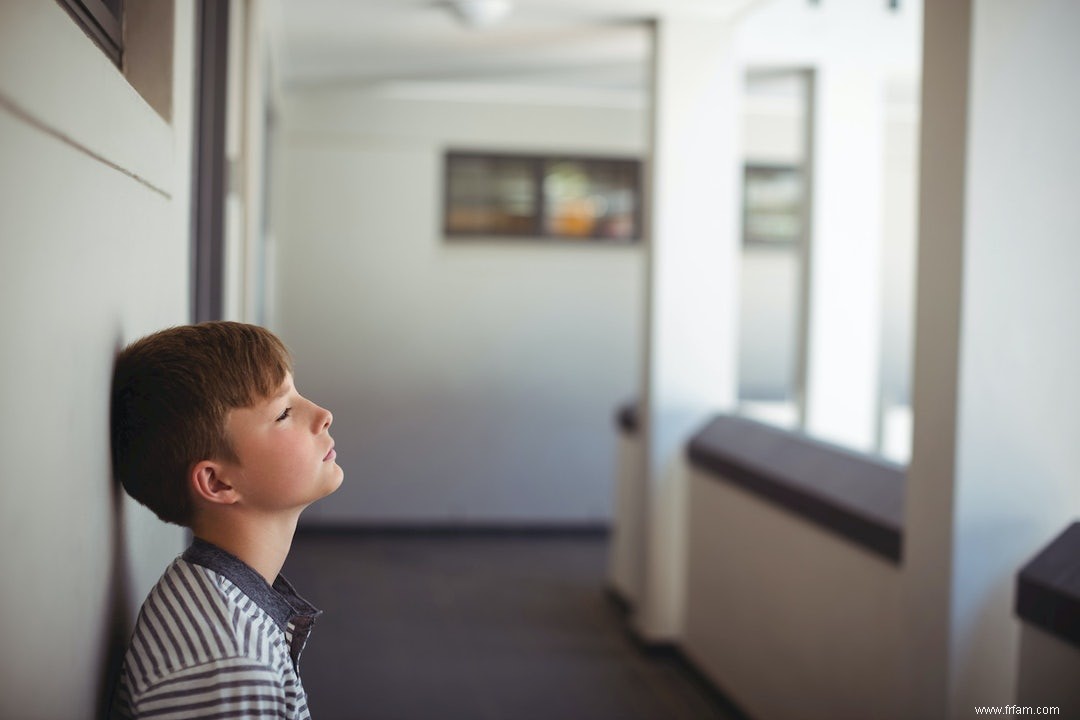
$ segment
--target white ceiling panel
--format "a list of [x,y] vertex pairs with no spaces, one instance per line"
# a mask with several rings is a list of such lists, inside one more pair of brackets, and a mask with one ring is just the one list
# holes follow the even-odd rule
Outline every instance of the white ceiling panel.
[[278,26],[275,30],[280,67],[285,85],[359,84],[366,85],[388,82],[475,82],[639,89],[643,85],[649,48],[649,20],[669,14],[721,17],[737,15],[761,0],[510,0],[512,8],[502,21],[482,29],[465,26],[445,0],[278,0]]

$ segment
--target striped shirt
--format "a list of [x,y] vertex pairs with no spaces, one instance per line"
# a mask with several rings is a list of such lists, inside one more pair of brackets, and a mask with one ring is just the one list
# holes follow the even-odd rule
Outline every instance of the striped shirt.
[[311,718],[298,672],[299,658],[319,611],[299,596],[280,574],[271,587],[257,572],[236,557],[197,537],[189,548],[171,564],[143,604],[122,667],[112,707],[112,718],[152,718],[156,720],[204,718],[277,718],[296,720]]

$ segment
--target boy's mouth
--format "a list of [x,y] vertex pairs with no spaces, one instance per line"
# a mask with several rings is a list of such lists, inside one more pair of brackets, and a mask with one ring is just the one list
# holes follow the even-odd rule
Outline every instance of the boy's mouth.
[[326,455],[323,459],[324,462],[330,460],[334,459],[336,456],[336,452],[333,444],[330,449]]

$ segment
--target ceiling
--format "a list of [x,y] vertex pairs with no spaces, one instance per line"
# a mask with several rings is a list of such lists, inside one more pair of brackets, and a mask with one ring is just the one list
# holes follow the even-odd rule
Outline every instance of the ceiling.
[[273,31],[282,81],[288,86],[339,84],[367,85],[391,82],[438,82],[590,88],[610,90],[639,90],[644,87],[650,44],[649,21],[668,15],[715,17],[730,17],[763,0],[512,0],[512,9],[502,21],[485,28],[468,27],[457,18],[446,0],[279,0]]

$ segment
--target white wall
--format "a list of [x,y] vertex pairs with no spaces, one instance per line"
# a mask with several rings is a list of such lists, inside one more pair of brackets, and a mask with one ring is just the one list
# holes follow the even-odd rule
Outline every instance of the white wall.
[[951,633],[953,686],[950,709],[954,717],[966,717],[972,704],[1014,698],[1019,646],[1019,622],[1011,610],[1017,570],[1080,513],[1080,449],[1075,408],[1080,405],[1080,325],[1074,318],[1080,295],[1074,269],[1080,261],[1077,164],[1080,160],[1080,87],[1075,80],[1080,54],[1074,31],[1080,27],[1080,5],[1070,0],[1035,0],[1021,4],[1000,0],[973,5],[964,254],[957,454],[956,458]]
[[1069,315],[1079,296],[1072,268],[1080,252],[1069,239],[1077,234],[1075,165],[1080,155],[1075,128],[1080,119],[1080,92],[1072,76],[1080,58],[1072,31],[1080,21],[1080,6],[1065,0],[1038,0],[1030,3],[972,2],[927,5],[927,18],[916,359],[914,386],[915,434],[906,508],[913,703],[948,717],[969,717],[974,704],[1007,704],[1017,698],[1017,677],[1027,674],[1013,602],[1017,570],[1076,516],[1080,501],[1075,469],[1080,463],[1074,408],[1080,400],[1080,387],[1074,369],[1080,359],[1080,333]]
[[1017,681],[1016,704],[1026,707],[1061,707],[1061,716],[1067,717],[1080,708],[1080,684],[1076,680],[1080,675],[1080,648],[1044,631],[1033,625],[1025,623],[1020,630],[1019,671]]
[[154,329],[184,322],[188,316],[190,110],[193,3],[176,0],[172,125],[158,116],[55,2],[10,0],[0,4],[0,190],[0,265],[6,277],[0,287],[0,387],[7,406],[0,441],[4,465],[0,482],[0,632],[8,658],[0,675],[0,716],[26,718],[89,718],[105,697],[106,666],[124,648],[138,604],[182,545],[182,533],[119,495],[110,478],[108,404],[113,355],[120,346]]
[[446,242],[441,231],[442,153],[449,148],[641,156],[644,140],[643,109],[454,99],[396,91],[362,93],[330,89],[286,93],[273,187],[278,266],[275,326],[298,358],[297,377],[301,390],[335,411],[334,432],[346,480],[340,492],[306,512],[307,522],[570,522],[608,519],[615,462],[611,450],[612,412],[636,388],[642,273],[641,246],[564,245],[514,241]]
[[690,475],[688,578],[686,624],[682,642],[690,658],[751,717],[763,720],[789,718],[830,720],[909,717],[902,705],[903,681],[901,572],[898,567],[864,549],[707,472],[696,469]]
[[616,464],[612,505],[613,514],[607,573],[607,586],[632,608],[640,603],[643,589],[642,566],[640,561],[645,549],[644,527],[646,495],[645,478],[640,460],[643,454],[641,432],[637,429],[628,432],[620,428],[617,433]]

